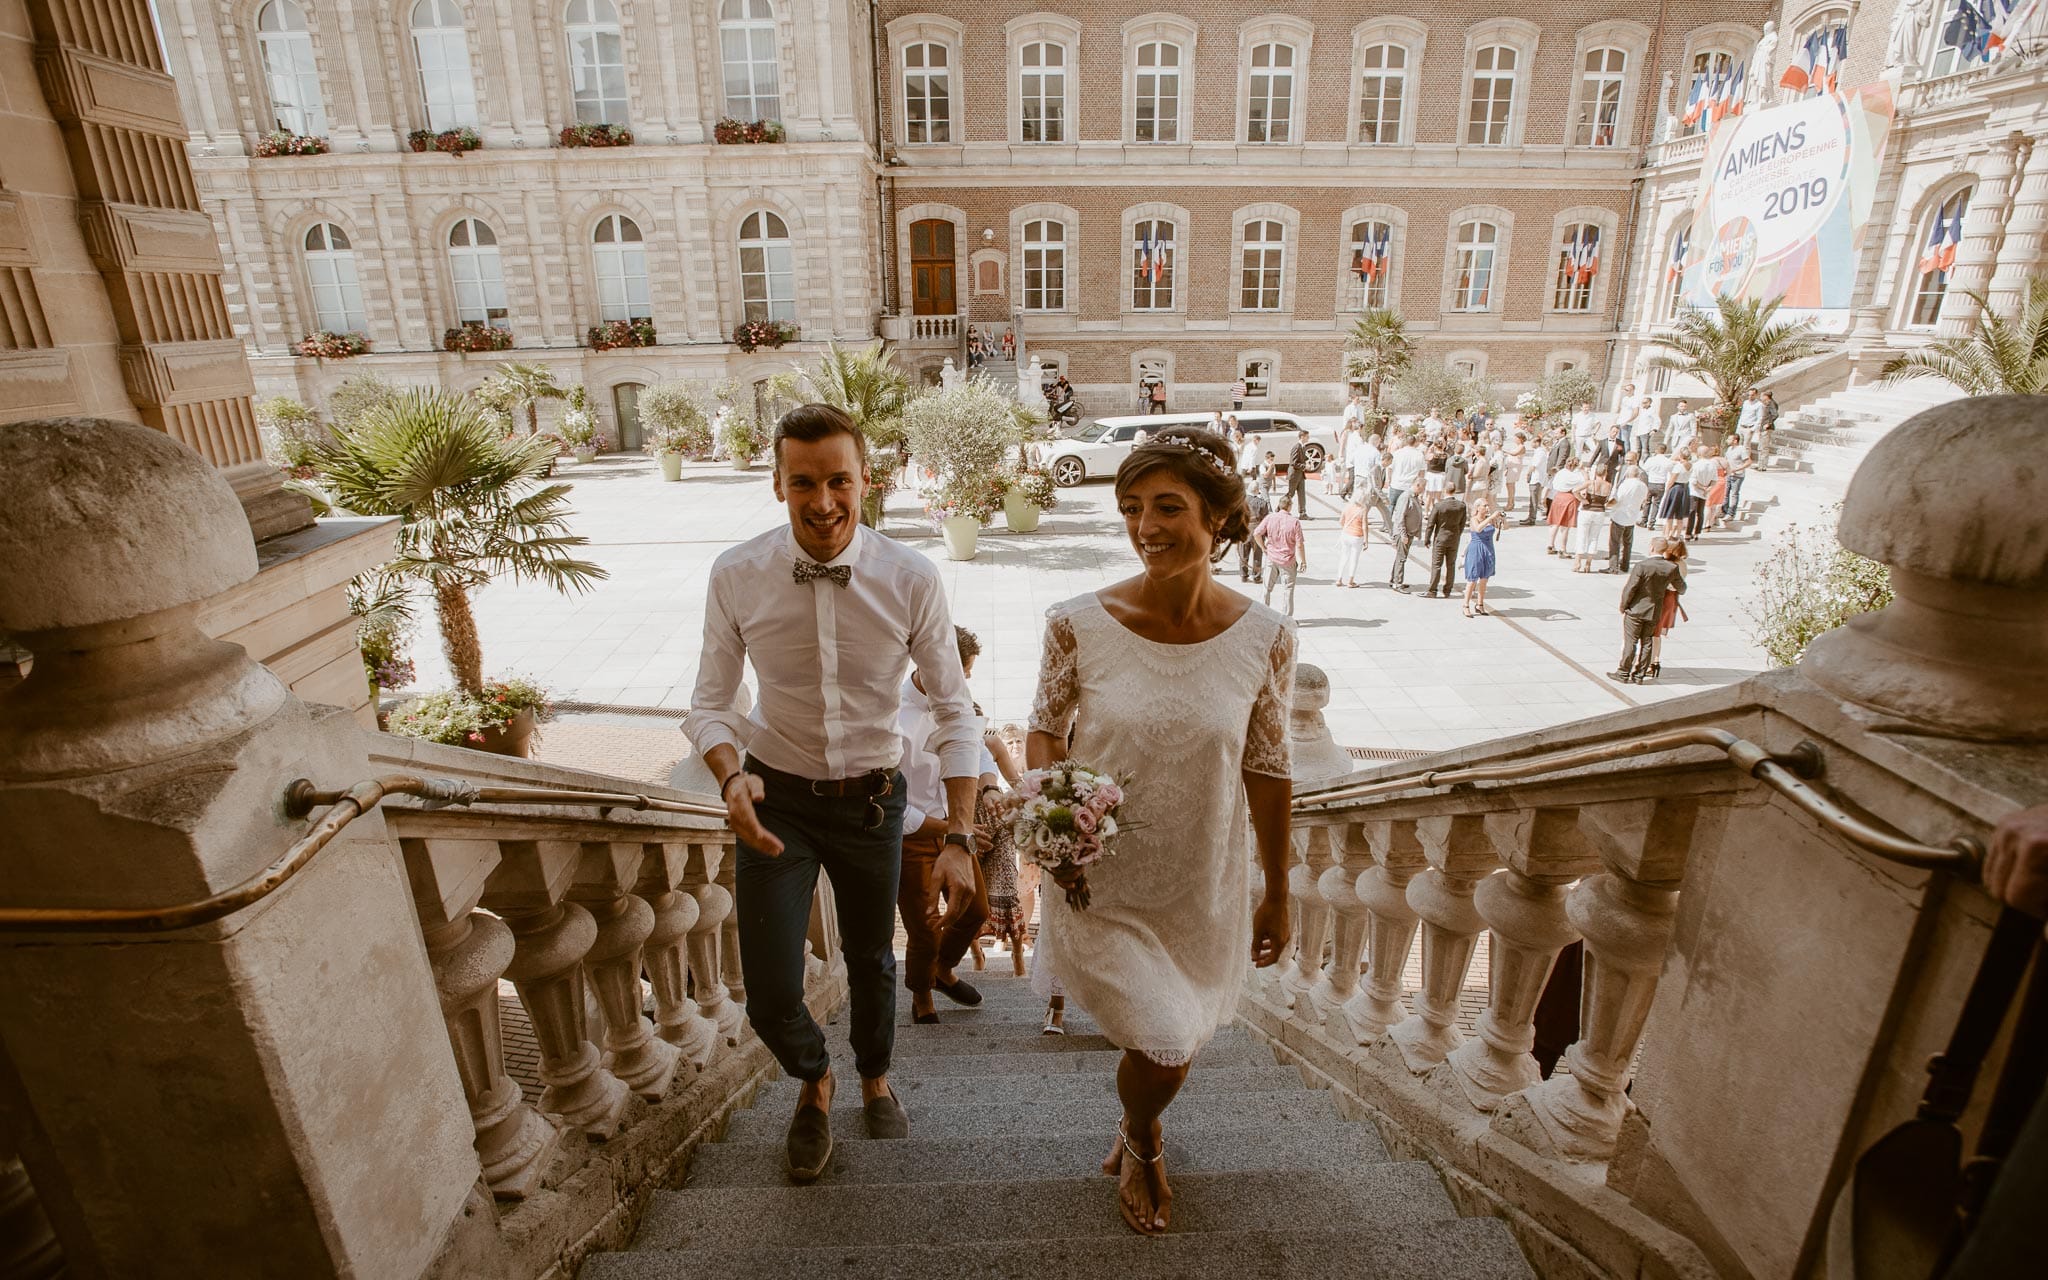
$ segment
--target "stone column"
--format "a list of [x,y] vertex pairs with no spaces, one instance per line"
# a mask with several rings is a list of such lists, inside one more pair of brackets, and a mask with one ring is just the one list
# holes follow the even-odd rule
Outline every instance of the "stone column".
[[644,946],[645,971],[655,992],[656,1034],[679,1049],[684,1059],[701,1071],[713,1060],[721,1038],[717,1025],[702,1014],[688,990],[687,938],[701,912],[695,898],[676,889],[687,868],[689,846],[682,844],[649,845],[636,891],[649,902],[655,924]]
[[[173,1260],[210,1258],[231,1240],[237,1273],[313,1277],[422,1275],[438,1252],[479,1175],[473,1132],[404,873],[378,815],[359,817],[279,889],[221,920],[171,931],[0,933],[0,1023],[9,1101],[34,1117],[19,1151],[73,1268],[85,1275],[160,1275]],[[302,704],[240,648],[210,639],[196,625],[202,607],[255,576],[258,563],[240,502],[220,471],[160,431],[102,419],[21,422],[5,428],[8,492],[0,507],[0,633],[16,634],[37,658],[0,713],[0,872],[9,907],[152,910],[201,901],[260,875],[308,830],[280,813],[284,785],[302,775],[332,786],[372,776],[359,727],[344,712]],[[375,1123],[365,1123],[363,1091],[374,1080]]]
[[2004,227],[2004,236],[1990,285],[1989,304],[1995,313],[2017,316],[2024,303],[2028,279],[2041,273],[2048,256],[2048,146],[2030,140],[2017,189]]
[[1582,992],[1581,1038],[1567,1050],[1562,1069],[1501,1110],[1494,1125],[1543,1153],[1574,1161],[1602,1161],[1611,1157],[1628,1104],[1625,1094],[1636,1047],[1651,1008],[1674,923],[1678,885],[1702,813],[1697,797],[1638,800],[1582,807],[1580,830],[1606,870],[1580,881],[1567,896],[1568,924],[1584,935],[1586,955]]
[[1571,807],[1488,814],[1483,822],[1506,869],[1482,881],[1475,895],[1475,906],[1490,928],[1490,1000],[1477,1025],[1477,1037],[1462,1044],[1450,1057],[1453,1072],[1466,1097],[1481,1111],[1493,1111],[1505,1096],[1536,1083],[1541,1074],[1531,1051],[1535,1040],[1534,1013],[1560,951],[1580,936],[1566,918],[1565,887],[1599,865]]
[[1938,332],[1943,337],[1967,335],[1974,327],[1980,308],[1970,294],[1982,294],[1989,286],[2011,209],[2010,184],[2018,162],[2019,145],[2025,136],[2015,132],[1991,148],[1979,165],[1979,178],[1966,213],[1962,240],[1944,298]]
[[667,1093],[681,1056],[677,1047],[656,1036],[644,1012],[641,982],[642,950],[654,927],[653,907],[630,891],[639,879],[644,846],[639,842],[585,842],[572,897],[588,905],[597,926],[597,937],[584,963],[605,1024],[606,1066],[638,1096],[657,1102]]
[[1413,820],[1375,822],[1362,825],[1375,864],[1359,874],[1354,889],[1369,919],[1369,961],[1362,985],[1341,1010],[1355,1040],[1362,1045],[1386,1033],[1389,1027],[1407,1015],[1401,1003],[1403,970],[1420,919],[1407,900],[1407,888],[1414,875],[1428,865]]
[[1330,844],[1336,860],[1318,879],[1317,891],[1334,916],[1332,958],[1309,993],[1318,1021],[1329,1021],[1355,994],[1359,985],[1368,924],[1365,907],[1355,887],[1362,868],[1370,865],[1371,851],[1362,827],[1354,823],[1328,829]]
[[[701,883],[689,890],[700,908],[699,918],[690,928],[688,945],[691,975],[697,1002],[704,1015],[712,1020],[728,1045],[737,1045],[745,1019],[744,1008],[731,999],[722,977],[720,924],[732,910],[733,897],[724,887],[714,883]],[[697,846],[715,858],[715,846]]]
[[1498,858],[1478,814],[1423,818],[1416,825],[1430,868],[1407,885],[1407,899],[1422,921],[1422,985],[1414,997],[1415,1014],[1392,1028],[1389,1034],[1409,1071],[1422,1075],[1443,1061],[1462,1039],[1455,1025],[1464,978],[1474,954],[1478,935],[1485,923],[1472,904],[1477,883],[1498,867]]

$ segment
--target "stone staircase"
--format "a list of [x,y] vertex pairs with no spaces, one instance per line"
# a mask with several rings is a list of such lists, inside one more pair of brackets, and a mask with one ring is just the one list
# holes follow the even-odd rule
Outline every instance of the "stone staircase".
[[1925,377],[1887,386],[1872,383],[1839,391],[1781,415],[1775,435],[1772,466],[1830,474],[1844,487],[1863,458],[1884,434],[1914,414],[1961,397],[1961,391],[1945,381]]
[[732,1280],[810,1277],[966,1280],[971,1277],[1100,1276],[1128,1280],[1362,1277],[1527,1280],[1533,1275],[1503,1221],[1459,1216],[1435,1171],[1425,1162],[1391,1160],[1372,1126],[1343,1119],[1328,1092],[1310,1090],[1242,1027],[1226,1028],[1202,1054],[1166,1119],[1168,1169],[1175,1191],[1172,1232],[1160,1239],[1138,1238],[1120,1220],[1112,1181],[1098,1172],[1120,1115],[1113,1075],[1119,1054],[1071,1004],[1065,1038],[1040,1035],[1043,1004],[1020,978],[973,973],[986,1001],[976,1010],[941,1004],[941,1026],[910,1026],[908,998],[900,998],[893,1082],[912,1120],[910,1140],[874,1143],[863,1136],[855,1074],[841,1022],[830,1030],[839,1087],[832,1112],[836,1149],[824,1178],[810,1187],[788,1185],[782,1139],[798,1093],[794,1080],[778,1079],[731,1119],[722,1141],[697,1148],[684,1190],[658,1193],[629,1251],[591,1257],[582,1280],[638,1280],[706,1276]]

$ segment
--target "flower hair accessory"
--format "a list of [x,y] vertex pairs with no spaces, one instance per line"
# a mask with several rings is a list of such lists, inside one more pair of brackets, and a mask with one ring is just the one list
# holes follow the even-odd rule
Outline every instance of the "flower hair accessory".
[[1234,468],[1213,452],[1201,446],[1189,436],[1179,433],[1167,433],[1150,439],[1138,448],[1170,448],[1192,453],[1207,463],[1212,469],[1225,476],[1235,476]]

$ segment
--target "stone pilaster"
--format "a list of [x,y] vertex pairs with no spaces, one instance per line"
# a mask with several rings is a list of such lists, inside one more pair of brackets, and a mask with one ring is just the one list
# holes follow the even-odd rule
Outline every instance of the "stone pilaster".
[[1979,168],[1979,181],[1974,189],[1965,220],[1963,237],[1944,299],[1938,331],[1943,337],[1965,335],[1973,329],[1980,309],[1970,294],[1983,294],[1989,287],[2010,212],[2010,183],[2015,172],[2023,135],[2015,133],[1991,147]]
[[2048,147],[2031,139],[2008,216],[1987,299],[1994,313],[2017,316],[2024,303],[2028,280],[2041,272],[2048,254]]

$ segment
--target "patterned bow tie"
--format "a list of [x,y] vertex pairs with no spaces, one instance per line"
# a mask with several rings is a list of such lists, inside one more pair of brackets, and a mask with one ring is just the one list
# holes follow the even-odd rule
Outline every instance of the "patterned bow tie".
[[819,578],[827,578],[843,589],[849,585],[852,565],[829,566],[806,560],[793,560],[793,583],[802,585]]

